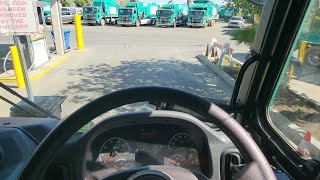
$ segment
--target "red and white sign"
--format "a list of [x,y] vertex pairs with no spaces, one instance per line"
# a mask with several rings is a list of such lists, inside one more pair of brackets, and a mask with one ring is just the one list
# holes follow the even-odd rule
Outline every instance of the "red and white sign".
[[0,34],[15,34],[24,35],[28,34],[37,33],[39,28],[39,24],[36,6],[36,4],[34,0],[0,0]]

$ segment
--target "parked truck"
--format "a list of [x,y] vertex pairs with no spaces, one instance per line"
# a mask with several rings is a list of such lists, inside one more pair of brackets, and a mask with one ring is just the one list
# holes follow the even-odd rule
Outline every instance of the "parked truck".
[[125,8],[120,8],[118,12],[119,15],[118,22],[119,25],[129,26],[133,26],[133,25],[137,27],[141,25],[151,24],[155,24],[156,20],[156,13],[159,7],[159,5],[154,3],[134,2],[128,2],[125,4]]
[[213,26],[215,22],[215,21],[219,19],[218,9],[217,4],[214,4],[213,1],[209,0],[195,0],[191,6],[190,7],[188,15],[188,20],[187,25],[191,27],[200,27]]
[[114,2],[116,1],[112,0],[93,0],[92,2],[92,6],[89,6],[83,7],[83,22],[89,24],[87,25],[92,25],[99,24],[103,27],[106,23],[111,24],[116,24],[117,22],[119,5]]
[[161,8],[162,9],[157,10],[156,19],[156,26],[171,26],[174,28],[178,25],[186,25],[187,21],[188,10],[188,6],[185,4],[176,4],[171,3],[167,4],[163,4]]

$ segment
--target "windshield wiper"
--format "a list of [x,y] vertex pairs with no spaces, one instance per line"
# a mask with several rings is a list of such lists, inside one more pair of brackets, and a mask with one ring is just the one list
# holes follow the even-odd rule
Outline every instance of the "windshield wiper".
[[[0,87],[7,91],[13,95],[17,97],[31,106],[36,110],[42,114],[44,114],[49,117],[57,119],[61,119],[51,113],[45,110],[31,101],[26,98],[22,96],[18,93],[13,90],[4,84],[0,82]],[[15,104],[9,100],[1,96],[1,99],[10,104],[14,106],[15,107],[19,107],[18,109],[22,110],[31,114],[37,117],[39,117],[39,115],[35,115],[35,113],[33,113],[28,110],[24,108],[19,106],[20,105]]]

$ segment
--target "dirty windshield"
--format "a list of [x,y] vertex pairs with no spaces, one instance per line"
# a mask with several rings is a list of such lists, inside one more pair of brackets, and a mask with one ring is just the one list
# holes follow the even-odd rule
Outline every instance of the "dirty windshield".
[[119,10],[118,14],[121,15],[131,15],[132,13],[132,9],[119,9]]
[[170,10],[158,10],[157,13],[159,16],[170,16],[172,13],[172,11]]

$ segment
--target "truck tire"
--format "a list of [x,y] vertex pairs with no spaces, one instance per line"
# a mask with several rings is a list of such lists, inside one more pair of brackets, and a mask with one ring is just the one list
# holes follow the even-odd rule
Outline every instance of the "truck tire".
[[105,26],[106,22],[105,19],[102,18],[100,21],[100,25],[103,26]]
[[306,65],[315,67],[320,68],[320,46],[316,46],[308,48],[305,52],[304,60],[304,64],[306,64]]
[[140,25],[140,20],[137,19],[135,22],[135,27],[139,27]]

